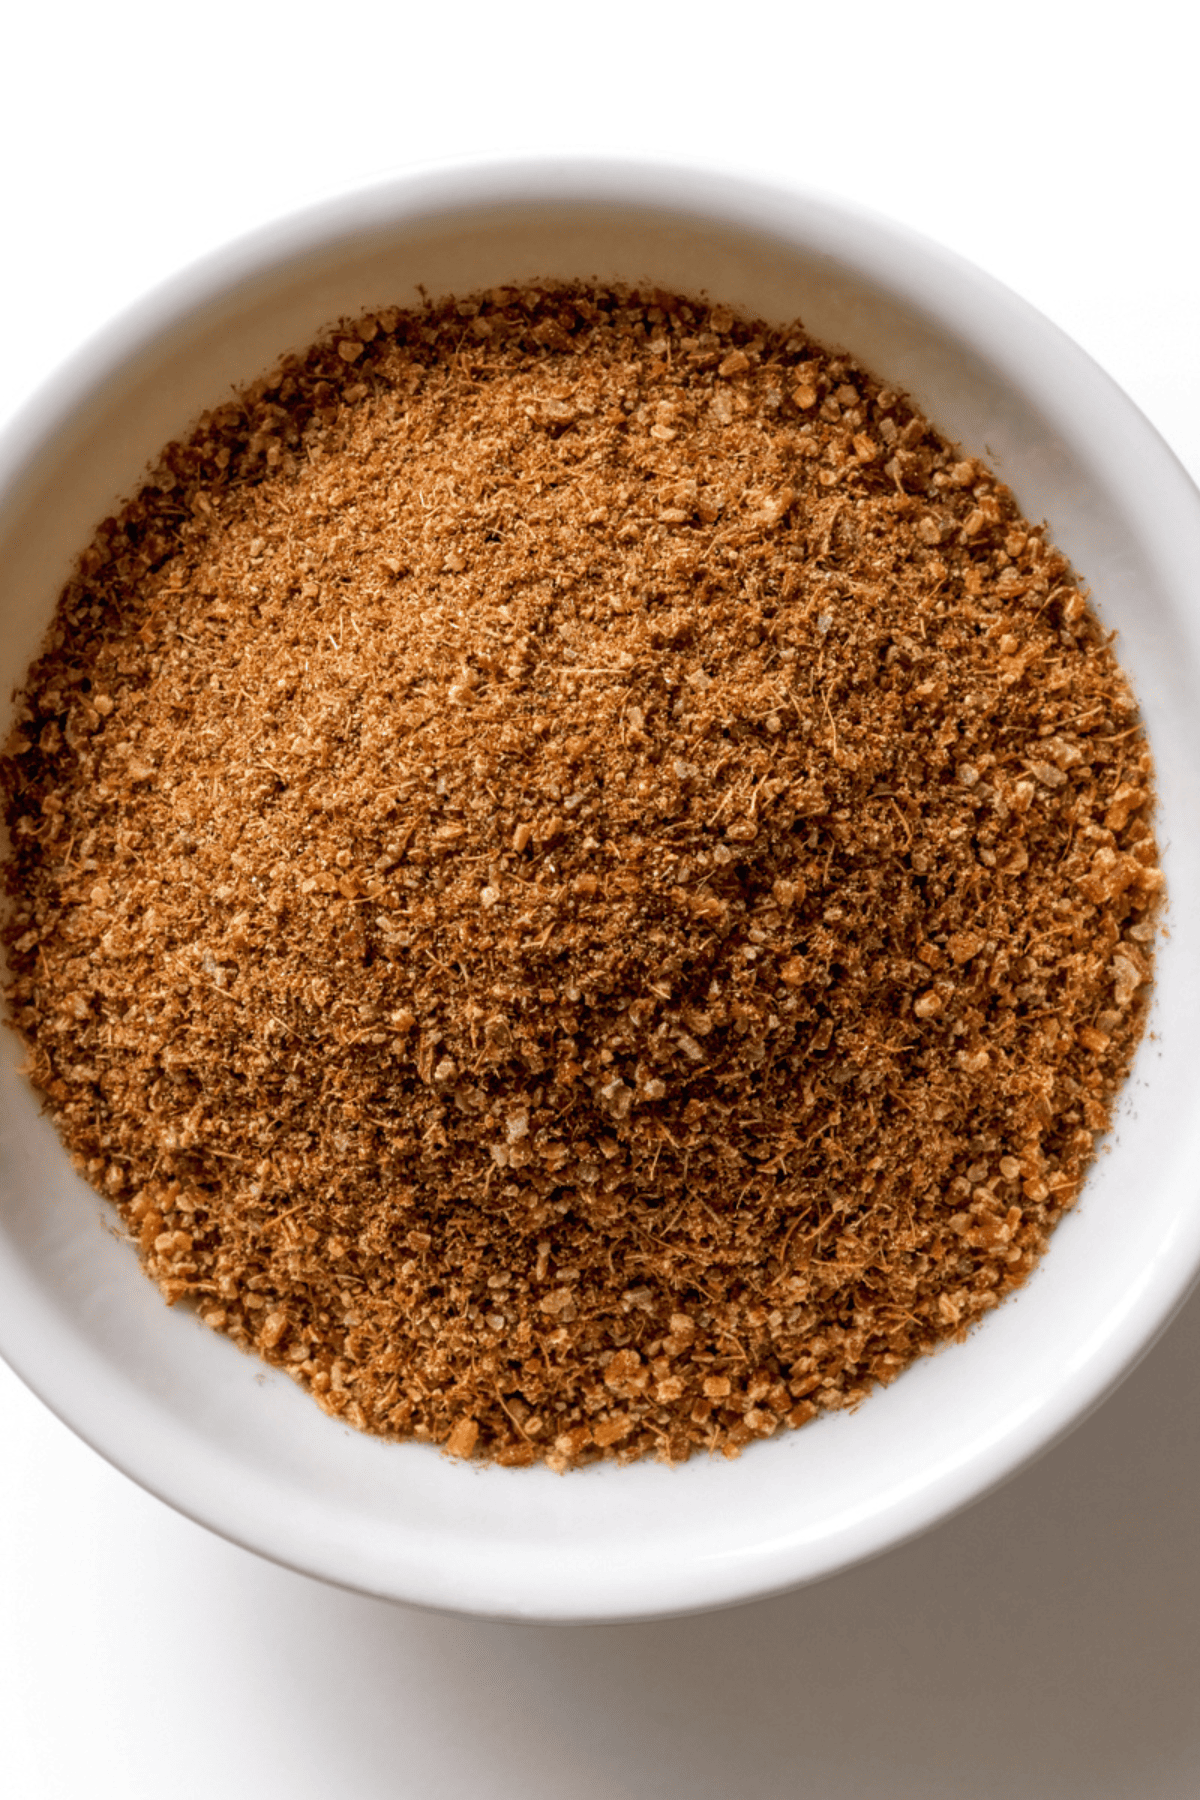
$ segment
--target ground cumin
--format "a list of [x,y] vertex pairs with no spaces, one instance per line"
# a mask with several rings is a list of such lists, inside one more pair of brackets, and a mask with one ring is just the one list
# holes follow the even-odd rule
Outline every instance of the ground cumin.
[[360,1427],[514,1464],[725,1450],[855,1402],[1022,1283],[1078,1189],[1141,1030],[1160,876],[1149,817],[1151,761],[1128,687],[1067,565],[984,466],[956,454],[902,396],[806,338],[659,293],[544,287],[357,320],[202,420],[83,554],[6,746],[12,1006],[34,1079],[79,1167],[111,1198],[165,1296],[303,1381],[325,1409]]

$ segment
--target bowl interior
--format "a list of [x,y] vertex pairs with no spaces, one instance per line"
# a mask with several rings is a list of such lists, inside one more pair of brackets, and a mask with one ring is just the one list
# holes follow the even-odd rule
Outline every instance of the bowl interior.
[[754,1447],[737,1462],[695,1460],[683,1468],[597,1466],[569,1476],[454,1465],[426,1447],[380,1444],[329,1420],[296,1388],[158,1297],[98,1197],[77,1178],[17,1069],[20,1049],[7,1033],[0,1082],[0,1348],[66,1422],[134,1477],[191,1516],[277,1560],[376,1594],[515,1618],[631,1617],[719,1604],[808,1580],[894,1543],[972,1498],[1049,1443],[1129,1368],[1183,1298],[1200,1261],[1195,1173],[1200,1143],[1189,1074],[1200,1046],[1200,925],[1181,897],[1196,890],[1200,644],[1193,571],[1200,567],[1200,498],[1146,422],[1087,358],[1024,304],[957,260],[884,224],[805,198],[679,172],[580,166],[437,171],[381,185],[263,232],[174,282],[78,357],[13,428],[0,472],[0,566],[4,572],[0,683],[7,698],[36,650],[74,556],[164,443],[210,406],[346,313],[506,283],[550,277],[643,280],[805,326],[910,393],[943,431],[994,467],[1088,581],[1141,701],[1158,766],[1160,833],[1173,908],[1162,948],[1153,1018],[1104,1155],[1029,1286],[957,1346],[918,1365],[863,1407]]

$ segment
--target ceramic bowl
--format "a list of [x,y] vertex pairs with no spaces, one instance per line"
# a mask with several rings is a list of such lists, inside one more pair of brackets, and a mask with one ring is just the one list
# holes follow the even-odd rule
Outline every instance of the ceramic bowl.
[[754,1446],[738,1461],[698,1458],[683,1467],[598,1465],[567,1476],[457,1464],[424,1446],[372,1441],[328,1418],[296,1387],[161,1299],[70,1164],[17,1068],[20,1049],[7,1033],[0,1093],[0,1349],[48,1406],[120,1469],[193,1519],[283,1564],[375,1595],[486,1615],[553,1620],[637,1618],[721,1605],[808,1582],[896,1544],[979,1496],[1073,1426],[1131,1368],[1182,1301],[1200,1265],[1200,1113],[1194,1094],[1200,1059],[1200,680],[1200,497],[1154,430],[1098,367],[1025,303],[958,258],[879,219],[803,193],[672,167],[540,161],[455,167],[388,178],[261,229],[171,281],[87,347],[24,411],[0,448],[1,693],[20,683],[75,555],[159,448],[234,385],[249,381],[343,315],[378,306],[540,277],[644,280],[806,326],[912,396],[944,433],[991,464],[1087,579],[1139,696],[1157,761],[1160,831],[1171,903],[1151,1023],[1103,1155],[1034,1278],[959,1344],[923,1361],[861,1407]]

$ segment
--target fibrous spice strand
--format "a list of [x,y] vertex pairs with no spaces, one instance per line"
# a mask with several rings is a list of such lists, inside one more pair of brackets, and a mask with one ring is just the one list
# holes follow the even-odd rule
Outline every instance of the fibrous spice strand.
[[78,1165],[119,1211],[162,1293],[306,1384],[324,1408],[357,1426],[511,1464],[727,1451],[857,1401],[1023,1282],[1079,1188],[1142,1029],[1159,889],[1149,753],[1128,686],[1066,562],[984,466],[947,445],[906,399],[806,337],[664,294],[545,286],[355,320],[202,420],[84,552],[6,744],[10,1002],[35,1081]]

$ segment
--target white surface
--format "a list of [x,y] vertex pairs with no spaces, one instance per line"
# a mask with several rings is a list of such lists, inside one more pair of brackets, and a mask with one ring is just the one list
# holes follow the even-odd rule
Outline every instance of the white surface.
[[[275,1794],[610,1794],[887,1795],[1192,1796],[1200,1784],[1196,1527],[1200,1451],[1192,1424],[1200,1329],[1196,1305],[1101,1414],[1013,1486],[921,1542],[822,1588],[726,1616],[669,1625],[560,1633],[427,1619],[321,1590],[221,1546],[112,1475],[4,1378],[4,1601],[1,1765],[18,1800],[71,1793]],[[1200,469],[1194,110],[1195,24],[1160,0],[1137,12],[1018,3],[1002,13],[878,5],[745,17],[704,5],[656,19],[635,8],[569,18],[561,7],[455,8],[448,28],[368,4],[334,17],[309,7],[206,8],[202,16],[118,4],[96,13],[67,8],[7,30],[13,82],[1,128],[12,190],[6,216],[24,258],[0,295],[8,354],[0,367],[0,406],[8,407],[84,332],[177,263],[314,188],[422,155],[557,143],[734,160],[848,193],[939,237],[1010,282],[1084,344],[1140,402],[1195,473]]]

